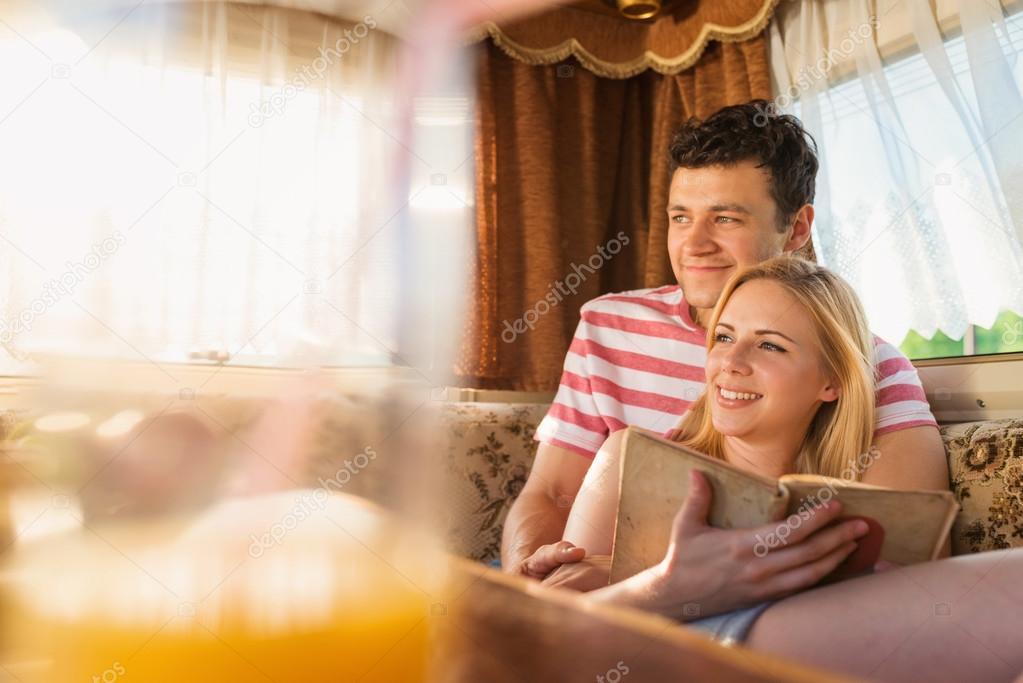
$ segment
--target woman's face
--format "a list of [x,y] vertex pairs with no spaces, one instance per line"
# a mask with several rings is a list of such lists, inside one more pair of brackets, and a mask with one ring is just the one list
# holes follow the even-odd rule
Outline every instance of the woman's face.
[[779,283],[769,280],[755,280],[741,285],[727,302],[716,328],[711,331],[715,339],[706,359],[707,393],[714,426],[721,434],[737,437],[755,437],[783,433],[804,433],[821,403],[838,398],[837,387],[825,372],[822,351],[813,325],[805,308]]

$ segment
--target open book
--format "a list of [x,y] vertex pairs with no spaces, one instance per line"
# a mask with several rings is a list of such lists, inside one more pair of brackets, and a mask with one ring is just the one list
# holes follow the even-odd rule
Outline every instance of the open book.
[[782,547],[784,538],[808,518],[809,508],[837,498],[843,505],[842,518],[863,517],[871,527],[869,534],[858,542],[860,547],[834,572],[843,578],[871,567],[879,559],[905,565],[937,558],[959,509],[952,493],[946,491],[896,490],[816,475],[786,475],[776,480],[740,469],[731,464],[702,454],[643,429],[629,427],[622,447],[620,500],[613,549],[611,583],[617,582],[660,562],[667,550],[673,520],[688,493],[690,470],[701,470],[714,490],[708,524],[721,528],[750,528],[778,520],[776,533],[759,540],[754,552],[765,552]]

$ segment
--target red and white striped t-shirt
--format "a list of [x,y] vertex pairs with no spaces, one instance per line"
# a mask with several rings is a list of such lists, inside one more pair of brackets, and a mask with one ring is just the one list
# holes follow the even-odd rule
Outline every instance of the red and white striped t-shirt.
[[[581,319],[566,358],[559,390],[552,405],[535,432],[537,440],[593,457],[609,433],[633,425],[662,433],[674,427],[680,417],[705,388],[706,331],[692,320],[679,285],[604,295],[586,303],[581,310]],[[875,336],[875,360],[878,370],[877,417],[875,436],[920,425],[936,425],[914,366],[897,348]]]

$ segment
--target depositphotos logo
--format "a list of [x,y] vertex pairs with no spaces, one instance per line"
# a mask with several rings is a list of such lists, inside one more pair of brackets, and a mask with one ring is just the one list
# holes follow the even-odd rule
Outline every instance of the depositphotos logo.
[[580,285],[586,281],[587,277],[600,269],[630,243],[630,238],[621,230],[616,236],[603,245],[597,247],[595,253],[590,256],[584,264],[572,264],[570,273],[563,280],[558,280],[551,284],[545,296],[538,301],[519,318],[511,322],[507,320],[502,321],[504,327],[501,333],[501,340],[506,343],[511,343],[528,330],[533,330],[539,319],[559,304],[570,294],[575,295]]

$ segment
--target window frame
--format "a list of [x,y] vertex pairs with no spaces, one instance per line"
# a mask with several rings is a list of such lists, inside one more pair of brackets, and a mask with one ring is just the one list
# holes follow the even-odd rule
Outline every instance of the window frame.
[[1020,417],[1023,412],[1023,352],[920,360],[912,362],[917,370],[932,412],[939,423],[949,423]]

